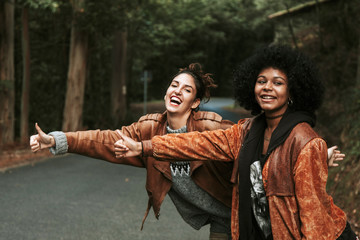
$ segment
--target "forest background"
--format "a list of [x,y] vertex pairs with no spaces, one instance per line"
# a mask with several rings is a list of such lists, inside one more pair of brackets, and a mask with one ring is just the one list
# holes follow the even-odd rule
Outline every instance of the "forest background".
[[[211,95],[232,97],[232,72],[241,61],[250,56],[256,48],[276,42],[289,44],[311,56],[318,65],[327,90],[323,106],[318,112],[317,129],[330,145],[336,144],[348,155],[338,168],[330,169],[328,188],[336,203],[346,211],[352,225],[359,234],[360,228],[360,214],[358,208],[360,200],[360,81],[360,2],[348,0],[221,0],[72,0],[0,0],[0,153],[11,146],[27,143],[29,135],[34,133],[34,122],[40,123],[44,131],[58,130],[69,131],[88,129],[114,129],[137,120],[138,115],[129,110],[132,103],[142,102],[145,93],[148,101],[161,100],[171,77],[181,68],[193,62],[200,62],[207,72],[211,72],[219,86]],[[144,79],[147,80],[148,91],[144,93]]]

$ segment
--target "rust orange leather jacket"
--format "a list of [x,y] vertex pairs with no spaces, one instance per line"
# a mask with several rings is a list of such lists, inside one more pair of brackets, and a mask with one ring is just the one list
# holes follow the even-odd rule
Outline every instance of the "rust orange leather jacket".
[[[326,193],[326,185],[328,172],[327,159],[327,146],[324,140],[319,137],[307,123],[300,123],[293,130],[285,142],[274,150],[270,155],[262,171],[264,188],[268,199],[273,238],[278,239],[337,239],[346,227],[346,214],[333,203],[333,199]],[[215,159],[226,162],[234,162],[234,168],[232,176],[233,187],[232,208],[232,239],[239,239],[238,212],[239,207],[238,180],[238,155],[242,146],[243,140],[251,125],[253,119],[243,119],[229,129],[204,132],[202,133],[194,132],[183,134],[171,134],[161,137],[155,137],[150,141],[143,142],[145,155],[152,155],[159,159],[166,160],[171,160],[175,158],[181,160],[187,160],[191,159],[204,160]]]
[[[172,184],[171,179],[170,163],[156,160],[152,157],[139,157],[119,159],[115,158],[114,147],[114,143],[120,138],[116,132],[111,130],[91,130],[65,133],[67,138],[68,146],[68,152],[72,153],[76,153],[104,160],[114,163],[123,164],[139,167],[146,168],[147,172],[146,181],[146,188],[149,198],[147,210],[144,217],[142,226],[152,206],[157,219],[160,214],[160,208],[162,203]],[[232,184],[230,180],[233,167],[233,163],[228,163],[217,161],[215,162],[191,161],[191,176],[195,183],[215,198],[222,202],[229,207],[231,207],[232,191]],[[163,135],[167,133],[166,129],[167,123],[166,113],[161,114],[149,114],[142,117],[138,121],[128,126],[122,127],[121,132],[137,141],[147,140],[156,135]],[[202,131],[220,129],[225,129],[231,127],[234,123],[227,120],[222,120],[221,116],[213,112],[203,112],[192,112],[187,122],[187,131]]]

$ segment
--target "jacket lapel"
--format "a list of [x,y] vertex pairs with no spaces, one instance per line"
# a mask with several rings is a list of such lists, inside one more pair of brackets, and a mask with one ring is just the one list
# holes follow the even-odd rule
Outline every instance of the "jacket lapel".
[[168,180],[172,181],[172,178],[170,170],[170,162],[166,161],[158,161],[156,160],[153,164],[154,168],[156,169],[164,175]]

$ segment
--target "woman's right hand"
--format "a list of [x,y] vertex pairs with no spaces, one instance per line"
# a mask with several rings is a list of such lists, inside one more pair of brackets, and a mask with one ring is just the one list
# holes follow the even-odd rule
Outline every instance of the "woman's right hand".
[[30,136],[30,145],[32,152],[36,152],[42,149],[47,149],[53,147],[55,147],[55,142],[54,137],[44,133],[38,125],[36,122],[35,127],[38,133],[38,134]]

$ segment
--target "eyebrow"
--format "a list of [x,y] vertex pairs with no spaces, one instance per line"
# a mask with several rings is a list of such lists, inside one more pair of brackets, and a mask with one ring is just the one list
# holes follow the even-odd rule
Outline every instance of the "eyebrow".
[[[283,78],[284,77],[278,76],[273,77],[276,79],[279,78],[285,81],[287,80]],[[257,78],[264,77],[262,78],[267,78],[263,75],[259,75]]]
[[[195,89],[190,85],[185,84],[185,87],[189,87],[193,89]],[[179,81],[175,80],[171,81],[174,82],[175,82],[179,84]]]

